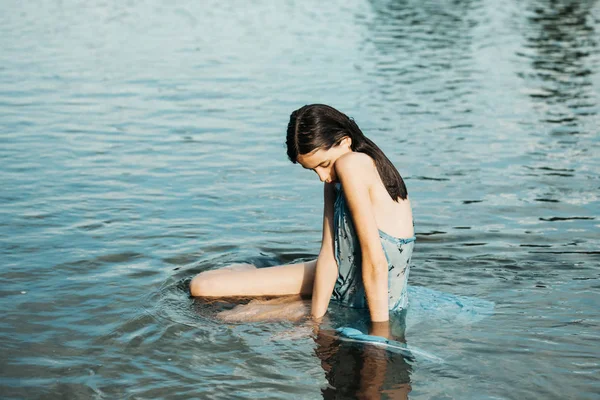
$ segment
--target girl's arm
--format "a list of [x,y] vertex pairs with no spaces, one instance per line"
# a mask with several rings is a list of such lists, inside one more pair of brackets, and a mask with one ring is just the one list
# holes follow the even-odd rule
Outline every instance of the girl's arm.
[[312,317],[317,319],[321,317],[326,313],[332,292],[334,288],[337,277],[337,266],[334,255],[333,244],[333,211],[335,198],[334,185],[325,183],[324,186],[324,206],[322,243],[315,270],[315,277],[313,287],[311,313]]
[[373,322],[387,321],[389,317],[388,304],[388,266],[386,257],[382,247],[379,232],[373,212],[369,189],[377,177],[377,171],[370,156],[360,153],[353,152],[341,156],[335,163],[336,172],[342,185],[359,241],[362,255],[362,277],[371,318]]

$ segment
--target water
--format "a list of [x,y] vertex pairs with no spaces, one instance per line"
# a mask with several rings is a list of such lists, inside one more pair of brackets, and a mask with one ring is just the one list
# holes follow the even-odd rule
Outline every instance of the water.
[[[61,1],[21,2],[3,1],[0,17],[0,312],[0,393],[2,398],[352,398],[356,395],[415,398],[599,399],[600,395],[600,262],[600,142],[600,5],[593,1],[318,1],[260,2],[103,2]],[[330,104],[351,115],[394,162],[406,181],[413,204],[418,239],[409,283],[459,295],[473,296],[496,303],[494,315],[470,325],[448,319],[423,319],[406,327],[407,343],[444,359],[444,363],[410,362],[398,356],[341,344],[333,338],[310,338],[293,323],[225,324],[213,318],[215,306],[196,303],[185,295],[185,281],[200,271],[238,261],[269,265],[309,259],[318,253],[321,223],[321,186],[315,175],[287,162],[283,142],[289,112],[313,101]],[[332,309],[332,319],[345,310]]]

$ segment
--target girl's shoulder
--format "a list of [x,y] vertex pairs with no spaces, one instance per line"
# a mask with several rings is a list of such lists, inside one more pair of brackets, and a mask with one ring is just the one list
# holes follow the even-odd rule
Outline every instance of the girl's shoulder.
[[336,167],[340,166],[344,168],[356,168],[354,169],[369,167],[369,166],[375,168],[375,164],[373,159],[368,155],[364,153],[358,152],[349,152],[339,157],[336,163]]
[[339,157],[335,163],[335,169],[338,176],[346,176],[352,179],[358,178],[362,181],[365,181],[365,178],[373,178],[373,174],[377,171],[374,161],[370,156],[364,153],[356,152],[349,152]]

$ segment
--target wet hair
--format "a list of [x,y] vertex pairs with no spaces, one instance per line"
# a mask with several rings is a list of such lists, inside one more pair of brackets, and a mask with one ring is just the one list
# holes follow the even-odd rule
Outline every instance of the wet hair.
[[318,149],[328,150],[342,141],[346,137],[351,137],[351,151],[365,153],[374,160],[377,170],[387,191],[394,201],[407,198],[407,190],[404,182],[398,171],[377,145],[365,136],[353,119],[332,107],[321,104],[304,105],[291,114],[287,130],[286,142],[288,159],[293,163],[297,163],[298,156],[310,153]]

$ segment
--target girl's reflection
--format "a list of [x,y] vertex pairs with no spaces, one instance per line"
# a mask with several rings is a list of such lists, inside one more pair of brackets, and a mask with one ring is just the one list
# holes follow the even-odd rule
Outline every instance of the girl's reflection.
[[[368,343],[358,343],[341,339],[335,330],[327,327],[333,325],[327,316],[327,321],[313,327],[312,331],[316,346],[315,352],[319,359],[329,384],[322,392],[324,399],[378,399],[382,397],[392,399],[407,399],[411,389],[410,380],[411,366],[401,355]],[[248,304],[238,305],[231,309],[221,310],[217,315],[221,320],[233,322],[279,321],[283,320],[300,321],[307,318],[310,302],[295,295],[270,299],[252,299]],[[405,342],[404,334],[405,330],[406,311],[391,314],[390,322],[368,324],[368,311],[335,306],[334,319],[337,326],[350,326],[373,335],[385,337],[400,342]]]
[[[371,344],[365,344],[340,340],[337,334],[331,330],[319,330],[315,338],[317,346],[315,352],[321,361],[329,386],[322,390],[324,399],[358,398],[363,399],[380,399],[381,397],[393,399],[407,399],[411,389],[410,380],[411,367],[402,356]],[[387,332],[387,337],[399,341],[404,341],[404,330],[405,312],[392,322],[393,329],[386,323],[380,323],[370,327],[369,333],[381,335],[382,331]]]

